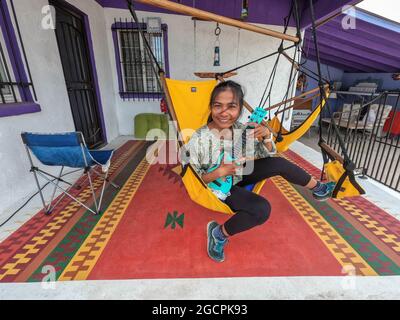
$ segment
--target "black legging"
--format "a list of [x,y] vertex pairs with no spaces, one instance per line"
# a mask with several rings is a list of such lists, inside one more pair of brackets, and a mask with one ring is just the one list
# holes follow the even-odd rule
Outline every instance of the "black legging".
[[254,161],[254,171],[249,175],[244,175],[242,181],[232,187],[230,196],[224,202],[236,213],[228,220],[224,224],[225,229],[230,236],[247,230],[264,223],[268,220],[271,211],[271,207],[269,203],[265,198],[245,189],[245,185],[253,184],[273,176],[281,176],[290,182],[298,185],[305,186],[310,182],[311,176],[301,168],[282,157],[270,157],[259,159]]

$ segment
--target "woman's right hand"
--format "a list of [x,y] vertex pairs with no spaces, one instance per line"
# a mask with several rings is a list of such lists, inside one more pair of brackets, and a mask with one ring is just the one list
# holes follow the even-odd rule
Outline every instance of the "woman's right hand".
[[237,170],[242,169],[244,161],[244,158],[241,158],[241,159],[226,163],[223,161],[218,168],[219,176],[222,177],[228,176],[235,175],[237,174]]
[[202,175],[202,177],[203,181],[207,184],[218,179],[218,178],[222,178],[228,176],[235,175],[237,174],[236,170],[242,169],[245,158],[242,158],[229,163],[222,162],[218,168],[211,172]]

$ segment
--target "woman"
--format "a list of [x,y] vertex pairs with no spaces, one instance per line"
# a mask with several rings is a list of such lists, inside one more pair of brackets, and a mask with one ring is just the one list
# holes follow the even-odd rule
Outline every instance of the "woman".
[[[267,178],[279,175],[292,183],[311,189],[315,198],[319,200],[324,200],[330,197],[333,187],[332,183],[324,184],[316,180],[298,166],[281,157],[272,157],[277,151],[270,131],[265,126],[255,123],[242,124],[237,121],[241,114],[243,108],[244,94],[240,85],[232,81],[225,81],[216,86],[211,95],[210,104],[211,112],[208,123],[195,132],[186,146],[185,154],[190,156],[182,162],[190,162],[195,171],[200,175],[206,184],[228,176],[233,176],[233,185],[229,194],[222,194],[216,190],[212,190],[219,199],[227,204],[236,213],[221,226],[214,221],[209,222],[207,226],[207,248],[210,258],[220,263],[225,260],[224,249],[230,237],[264,223],[268,220],[271,209],[269,202],[264,198],[248,190],[244,187]],[[222,151],[226,154],[233,154],[238,161],[223,161],[217,169],[211,171],[210,168],[214,167]],[[240,139],[244,130],[246,130],[246,146],[250,145],[252,149],[247,147],[242,157],[237,157],[237,145],[243,150]],[[248,170],[248,174],[244,174],[244,170]],[[249,126],[254,129],[247,129]]]

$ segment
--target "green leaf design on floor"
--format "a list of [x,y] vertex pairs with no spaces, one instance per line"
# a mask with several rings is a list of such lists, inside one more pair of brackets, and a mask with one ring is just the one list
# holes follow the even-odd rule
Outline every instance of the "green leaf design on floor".
[[164,228],[168,228],[171,224],[171,229],[175,229],[177,224],[182,228],[183,228],[184,222],[184,213],[182,213],[179,217],[177,211],[174,211],[173,214],[169,213],[167,215],[166,222]]

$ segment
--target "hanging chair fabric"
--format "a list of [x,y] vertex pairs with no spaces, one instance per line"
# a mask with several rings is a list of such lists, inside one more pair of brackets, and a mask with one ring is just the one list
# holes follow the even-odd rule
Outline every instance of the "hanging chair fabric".
[[274,116],[270,121],[269,119],[268,124],[274,132],[279,132],[281,130],[281,133],[284,134],[288,133],[290,132],[283,127],[281,128],[281,123],[277,116]]
[[343,165],[338,160],[334,160],[324,164],[324,170],[326,174],[328,181],[336,182],[336,187],[333,193],[332,198],[342,198],[363,195],[361,194],[365,194],[364,189],[356,182],[352,171],[348,172],[344,169]]
[[[210,113],[209,108],[209,101],[212,91],[217,84],[217,80],[203,81],[184,81],[165,78],[165,88],[166,94],[170,97],[169,106],[172,110],[171,114],[175,116],[178,124],[184,144],[186,144],[195,130],[206,124]],[[189,195],[192,200],[202,206],[215,211],[230,214],[235,213],[226,204],[219,200],[211,190],[201,179],[189,164],[182,172],[182,180]],[[265,182],[265,179],[255,185],[252,191],[258,194]]]
[[[318,105],[314,110],[300,126],[291,131],[287,131],[282,126],[281,135],[283,140],[279,142],[275,141],[276,147],[278,152],[283,152],[287,150],[292,143],[300,138],[307,132],[318,117],[326,103],[326,99],[323,99],[321,104]],[[276,116],[271,120],[269,121],[269,125],[278,133],[281,125],[279,120]],[[329,97],[329,89],[327,88],[325,97]]]

